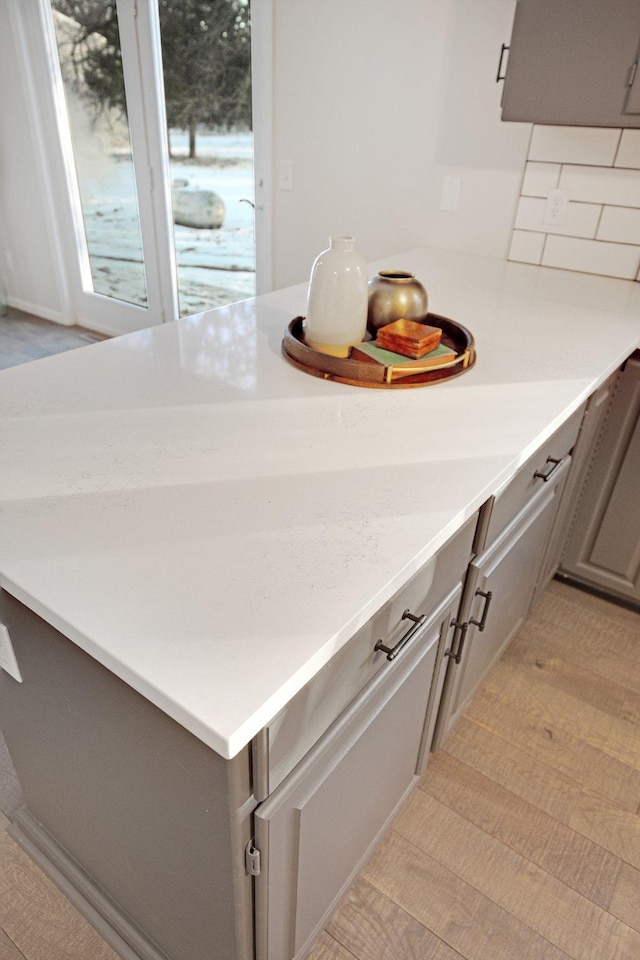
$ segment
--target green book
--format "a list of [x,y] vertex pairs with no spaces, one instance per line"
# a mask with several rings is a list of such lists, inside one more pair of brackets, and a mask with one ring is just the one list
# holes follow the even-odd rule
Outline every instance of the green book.
[[383,349],[374,342],[370,341],[353,346],[350,358],[365,362],[379,364],[387,368],[386,381],[427,371],[431,368],[443,366],[455,362],[457,355],[455,351],[441,343],[434,349],[419,359],[414,359]]

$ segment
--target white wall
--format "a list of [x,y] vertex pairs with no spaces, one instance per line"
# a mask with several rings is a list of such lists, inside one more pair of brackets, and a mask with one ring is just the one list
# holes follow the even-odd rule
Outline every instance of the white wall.
[[[425,243],[506,258],[531,129],[529,124],[503,124],[498,117],[501,86],[494,82],[500,47],[509,37],[516,0],[274,0],[274,142],[273,245],[274,283],[277,287],[307,279],[312,261],[333,232],[353,233],[364,255],[371,260]],[[55,224],[47,223],[42,171],[36,164],[34,135],[10,30],[10,7],[18,0],[0,0],[0,265],[11,301],[45,317],[64,319],[63,281],[56,251]],[[456,213],[439,210],[442,181],[444,176],[460,179],[459,209]],[[276,189],[280,159],[293,161],[294,190]],[[11,271],[2,252],[10,251]]]
[[[274,278],[276,287],[306,279],[313,259],[333,232],[353,233],[368,260],[425,243],[506,258],[532,125],[500,122],[501,85],[494,82],[501,44],[510,38],[516,0],[306,0],[275,0]],[[443,177],[461,180],[458,212],[439,210]],[[294,190],[278,190],[278,168],[282,158],[293,162]]]

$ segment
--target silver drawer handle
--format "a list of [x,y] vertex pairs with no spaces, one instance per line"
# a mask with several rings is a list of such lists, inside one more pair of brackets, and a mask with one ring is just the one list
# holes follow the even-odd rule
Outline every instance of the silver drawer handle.
[[548,457],[542,470],[534,472],[534,478],[539,478],[543,480],[543,482],[548,482],[559,467],[563,462],[563,460],[550,457]]
[[388,661],[392,661],[425,621],[426,615],[415,616],[407,608],[402,615],[402,620],[411,620],[412,624],[407,631],[397,642],[392,648],[386,646],[380,638],[374,646],[374,652],[381,651],[385,653]]
[[496,78],[496,82],[504,80],[507,74],[502,74],[502,70],[504,57],[505,52],[510,50],[510,46],[503,43],[501,47],[500,57],[498,67]]
[[485,602],[482,615],[479,621],[471,618],[469,620],[469,624],[475,624],[478,628],[479,632],[483,632],[486,626],[487,619],[493,595],[492,591],[483,591],[478,588],[475,592],[475,596],[481,596],[484,598]]

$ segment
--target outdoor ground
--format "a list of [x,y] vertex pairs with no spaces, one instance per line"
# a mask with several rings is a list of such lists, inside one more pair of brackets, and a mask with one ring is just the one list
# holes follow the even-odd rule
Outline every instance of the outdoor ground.
[[[222,228],[210,230],[175,226],[175,241],[181,316],[251,296],[255,293],[253,142],[252,133],[199,134],[197,140],[197,160],[188,160],[186,132],[171,131],[171,180],[187,181],[188,189],[212,190],[220,196],[226,208],[226,214]],[[85,222],[95,288],[97,292],[135,303],[146,303],[144,274],[130,160],[124,153],[92,163],[90,182],[86,188],[85,207]]]

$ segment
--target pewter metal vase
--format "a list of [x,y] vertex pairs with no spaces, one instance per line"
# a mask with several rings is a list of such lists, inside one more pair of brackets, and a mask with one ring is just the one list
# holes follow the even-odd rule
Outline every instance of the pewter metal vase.
[[424,321],[428,311],[428,296],[424,287],[413,274],[405,271],[384,270],[369,281],[367,327],[374,338],[379,328],[401,318],[417,321]]

